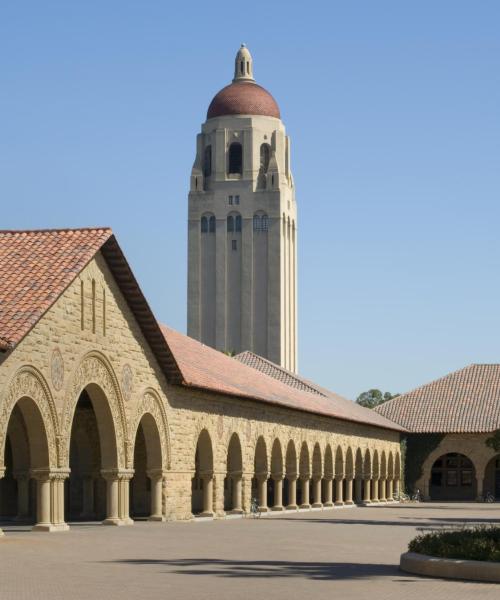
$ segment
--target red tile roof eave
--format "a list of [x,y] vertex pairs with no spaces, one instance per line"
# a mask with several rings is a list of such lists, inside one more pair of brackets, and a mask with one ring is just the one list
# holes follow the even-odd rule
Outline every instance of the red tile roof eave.
[[181,386],[186,388],[197,389],[205,392],[207,391],[214,394],[226,396],[232,398],[243,398],[257,402],[262,404],[271,405],[287,410],[292,410],[303,413],[319,415],[325,417],[350,422],[367,426],[377,427],[379,429],[395,431],[401,433],[408,433],[408,430],[396,423],[391,427],[375,423],[353,419],[349,419],[348,417],[338,416],[328,412],[309,410],[306,408],[287,406],[282,403],[253,396],[242,392],[238,393],[233,393],[226,391],[216,390],[208,386],[192,383],[184,380]]

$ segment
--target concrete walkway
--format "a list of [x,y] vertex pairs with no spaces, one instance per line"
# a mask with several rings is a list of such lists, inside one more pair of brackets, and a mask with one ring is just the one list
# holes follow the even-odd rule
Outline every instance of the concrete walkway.
[[407,504],[401,505],[309,511],[257,519],[232,519],[210,522],[160,524],[140,522],[131,527],[115,528],[89,524],[75,524],[70,532],[49,534],[29,532],[21,527],[4,526],[5,535],[0,541],[0,600],[104,600],[197,599],[201,600],[298,599],[302,600],[373,599],[427,600],[500,599],[500,585],[434,580],[405,575],[398,570],[399,555],[418,531],[444,526],[457,526],[463,523],[500,521],[500,504]]

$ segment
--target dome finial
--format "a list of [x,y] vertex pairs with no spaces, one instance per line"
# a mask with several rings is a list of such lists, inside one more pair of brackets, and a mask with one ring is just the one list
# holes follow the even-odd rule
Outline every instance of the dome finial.
[[235,72],[233,82],[241,81],[245,81],[254,82],[253,73],[253,62],[252,57],[248,49],[244,43],[242,43],[240,48],[237,53],[235,60]]

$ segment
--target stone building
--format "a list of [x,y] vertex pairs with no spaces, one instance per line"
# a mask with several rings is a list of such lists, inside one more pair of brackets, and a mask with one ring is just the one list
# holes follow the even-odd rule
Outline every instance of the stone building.
[[0,232],[0,518],[32,522],[36,531],[64,531],[71,520],[100,520],[107,525],[129,525],[136,519],[191,519],[195,515],[221,517],[250,511],[251,498],[256,495],[263,510],[282,510],[392,500],[400,485],[400,425],[302,379],[295,374],[248,351],[235,359],[157,323],[112,232],[106,229]]
[[236,55],[233,81],[216,94],[209,106],[206,121],[197,137],[196,157],[191,175],[189,199],[188,260],[188,335],[214,348],[235,353],[247,350],[268,358],[292,371],[297,371],[297,211],[290,159],[290,141],[280,117],[280,110],[274,98],[254,80],[252,58],[247,48],[243,45]]
[[401,425],[410,432],[407,436],[407,453],[409,458],[405,475],[407,485],[412,489],[419,489],[427,500],[469,500],[482,499],[488,493],[500,501],[500,454],[485,443],[500,429],[500,364],[474,364],[399,396],[375,409],[378,413]]

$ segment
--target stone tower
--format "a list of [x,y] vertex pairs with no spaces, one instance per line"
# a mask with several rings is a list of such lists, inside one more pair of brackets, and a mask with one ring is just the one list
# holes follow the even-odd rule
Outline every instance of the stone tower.
[[290,141],[280,117],[280,110],[274,98],[254,81],[252,56],[243,44],[236,55],[234,81],[216,94],[208,109],[207,118],[197,137],[196,157],[191,175],[189,201],[188,248],[188,335],[222,351],[237,352],[250,350],[292,371],[297,370],[297,217],[293,178],[290,167]]

